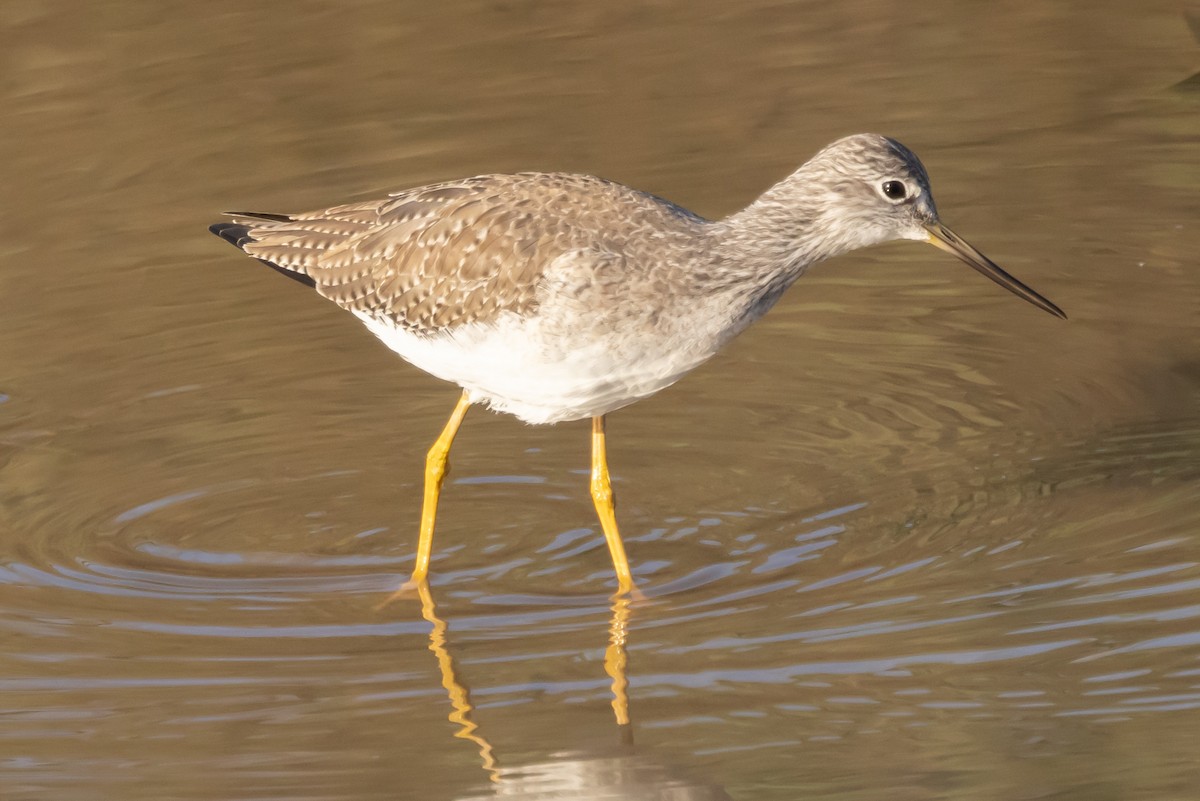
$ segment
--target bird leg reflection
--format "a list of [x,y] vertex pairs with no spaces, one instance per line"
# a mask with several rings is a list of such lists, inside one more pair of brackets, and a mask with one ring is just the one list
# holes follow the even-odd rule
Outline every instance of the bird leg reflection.
[[[422,615],[432,626],[429,636],[429,649],[436,656],[443,686],[447,692],[452,709],[447,719],[458,728],[454,736],[474,743],[479,752],[482,765],[492,782],[499,783],[505,770],[499,766],[491,742],[479,732],[479,725],[473,720],[475,709],[470,697],[470,690],[461,682],[455,660],[449,649],[446,622],[438,616],[432,591],[427,582],[420,582],[415,588],[420,597]],[[610,621],[608,626],[609,642],[605,650],[604,669],[611,680],[612,706],[622,745],[632,745],[633,741],[629,708],[627,668],[628,660],[626,647],[631,610],[631,601],[628,597],[618,596],[612,600]]]
[[447,690],[452,709],[447,719],[459,728],[454,736],[473,742],[478,747],[483,767],[492,782],[499,782],[500,772],[491,743],[478,732],[478,725],[472,720],[474,709],[467,687],[459,680],[455,662],[447,647],[447,623],[437,616],[434,600],[428,582],[422,581],[415,587],[421,598],[422,615],[433,627],[429,636],[429,648],[437,659],[443,687]]
[[621,730],[623,742],[632,743],[632,731],[630,727],[627,668],[628,660],[626,647],[631,600],[627,597],[619,595],[612,600],[612,616],[609,627],[609,644],[606,649],[604,662],[605,670],[612,680],[611,688],[613,696],[612,703],[617,725]]

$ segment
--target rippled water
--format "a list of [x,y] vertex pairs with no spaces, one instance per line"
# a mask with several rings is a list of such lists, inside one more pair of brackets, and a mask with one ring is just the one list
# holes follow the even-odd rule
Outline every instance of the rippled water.
[[[1199,784],[1192,735],[1200,721],[1200,389],[1195,45],[1185,16],[1169,3],[1110,9],[1071,3],[1033,14],[947,4],[596,6],[362,4],[358,7],[112,4],[86,10],[22,0],[0,9],[9,66],[3,86],[6,172],[0,257],[0,789],[3,799],[380,798],[673,799],[1190,798]],[[628,550],[645,599],[614,604],[612,571],[587,492],[587,426],[535,428],[473,410],[456,444],[442,508],[430,596],[387,599],[412,566],[423,454],[453,405],[456,391],[398,362],[345,314],[238,255],[203,230],[221,208],[300,209],[485,170],[576,169],[624,180],[715,216],[733,211],[832,138],[865,128],[897,135],[926,159],[946,221],[1069,312],[1067,324],[1025,306],[932,249],[900,244],[844,258],[805,277],[767,318],[694,376],[609,420],[610,456]]]

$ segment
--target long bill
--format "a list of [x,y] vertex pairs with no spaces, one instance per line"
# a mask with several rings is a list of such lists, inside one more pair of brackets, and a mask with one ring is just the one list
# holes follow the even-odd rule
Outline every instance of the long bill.
[[933,222],[925,225],[929,243],[956,256],[981,274],[1025,300],[1041,309],[1064,320],[1068,316],[1055,304],[1005,271],[940,222]]

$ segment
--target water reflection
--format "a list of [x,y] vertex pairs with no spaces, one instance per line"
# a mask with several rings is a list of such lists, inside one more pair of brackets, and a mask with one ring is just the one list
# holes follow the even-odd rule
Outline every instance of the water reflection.
[[441,676],[442,685],[447,692],[452,709],[449,715],[450,722],[458,728],[454,736],[473,742],[478,749],[483,769],[492,781],[498,783],[500,776],[492,744],[478,732],[478,725],[473,721],[474,710],[469,691],[459,678],[454,660],[448,648],[447,625],[437,614],[432,592],[427,582],[418,582],[416,589],[420,598],[422,615],[432,626],[429,636],[429,648],[435,655]]
[[[430,623],[429,648],[436,657],[442,684],[452,705],[448,719],[456,728],[455,737],[470,741],[478,750],[481,766],[493,787],[487,797],[518,797],[532,800],[573,799],[577,801],[612,799],[671,801],[714,801],[730,797],[717,786],[695,783],[648,756],[645,750],[635,747],[629,707],[627,638],[633,602],[626,596],[613,598],[608,629],[609,640],[604,657],[604,669],[611,681],[615,744],[601,753],[564,752],[552,754],[548,761],[511,765],[500,765],[494,745],[482,732],[468,688],[460,678],[448,636],[448,625],[437,613],[433,590],[426,582],[417,584],[422,616]],[[463,801],[482,799],[483,795],[463,796]]]
[[[760,774],[798,783],[810,770],[835,787],[863,748],[880,782],[892,771],[910,770],[913,752],[968,775],[982,767],[952,762],[961,741],[1026,736],[1043,757],[1068,760],[1090,726],[1114,727],[1131,737],[1199,709],[1200,564],[1195,557],[1200,428],[1157,424],[1118,426],[1059,449],[1006,447],[964,478],[954,464],[830,487],[825,505],[807,509],[784,493],[725,481],[688,513],[654,518],[629,542],[649,603],[606,602],[613,587],[600,531],[570,528],[589,509],[574,472],[528,466],[541,481],[511,485],[465,461],[455,490],[464,513],[450,523],[439,585],[424,598],[377,608],[412,564],[387,522],[396,514],[386,480],[377,487],[360,472],[330,469],[284,478],[240,479],[145,493],[110,508],[73,496],[21,518],[21,540],[0,561],[6,651],[0,658],[1,735],[39,753],[73,741],[29,725],[30,708],[48,719],[87,719],[87,731],[116,744],[129,715],[209,744],[198,750],[179,750],[168,737],[147,745],[147,753],[181,775],[204,775],[214,761],[244,780],[260,766],[223,755],[223,738],[246,727],[260,737],[266,762],[295,779],[297,798],[316,794],[304,781],[353,764],[365,782],[395,781],[382,762],[424,765],[447,797],[554,792],[574,781],[602,792],[662,792],[679,785],[703,792]],[[545,531],[543,497],[490,524],[495,494],[531,489],[564,505],[559,531]],[[799,747],[818,755],[801,769],[782,755]],[[746,504],[758,493],[778,496],[773,504]],[[437,736],[449,717],[454,738]]]
[[502,770],[497,784],[490,795],[464,796],[461,801],[481,801],[485,798],[504,798],[513,797],[535,801],[694,801],[727,801],[731,797],[720,787],[696,782],[640,754],[631,752],[606,755],[585,755],[569,752],[555,755],[551,761],[527,764],[516,768]]

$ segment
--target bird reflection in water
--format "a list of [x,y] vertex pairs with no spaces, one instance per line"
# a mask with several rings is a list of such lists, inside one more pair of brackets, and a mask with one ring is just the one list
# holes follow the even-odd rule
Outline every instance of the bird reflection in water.
[[627,640],[632,601],[626,596],[613,597],[604,668],[611,681],[612,705],[617,731],[615,747],[602,753],[565,752],[543,762],[511,766],[501,765],[494,746],[481,729],[467,686],[463,683],[449,646],[447,622],[438,616],[432,590],[425,582],[417,586],[423,616],[431,625],[428,648],[434,653],[451,708],[448,719],[456,728],[455,737],[471,742],[478,750],[481,766],[490,780],[490,792],[460,798],[460,801],[484,801],[489,798],[519,797],[528,801],[540,801],[621,799],[631,801],[729,801],[729,796],[717,786],[693,782],[653,759],[635,747],[629,707]]

